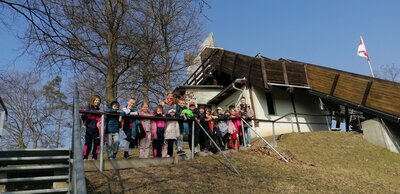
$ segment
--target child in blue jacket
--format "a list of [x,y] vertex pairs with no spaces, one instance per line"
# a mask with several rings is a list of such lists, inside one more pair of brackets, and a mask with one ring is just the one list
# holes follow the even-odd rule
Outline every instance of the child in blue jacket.
[[111,108],[107,109],[107,113],[115,113],[111,115],[107,115],[106,122],[106,126],[107,144],[107,148],[108,158],[111,160],[115,159],[118,152],[119,142],[119,136],[120,122],[122,121],[122,117],[123,113],[119,111],[119,104],[117,101],[113,101],[112,103],[111,101]]

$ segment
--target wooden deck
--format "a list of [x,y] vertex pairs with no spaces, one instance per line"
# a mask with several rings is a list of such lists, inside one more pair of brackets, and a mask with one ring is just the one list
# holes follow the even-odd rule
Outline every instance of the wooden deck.
[[381,113],[390,117],[396,122],[400,123],[400,83],[388,81],[329,68],[319,66],[296,61],[283,59],[275,60],[260,56],[252,57],[217,48],[207,48],[201,53],[202,65],[189,78],[184,85],[208,85],[217,83],[221,85],[227,86],[235,79],[245,77],[249,83],[255,86],[267,89],[273,85],[280,85],[290,87],[302,87],[310,90],[312,94],[317,94],[321,97],[333,99],[342,104],[354,108],[364,108],[363,111],[369,111],[373,113]]

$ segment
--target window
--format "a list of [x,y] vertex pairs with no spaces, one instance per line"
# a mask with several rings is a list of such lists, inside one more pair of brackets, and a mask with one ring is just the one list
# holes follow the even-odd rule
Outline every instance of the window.
[[273,98],[271,93],[270,92],[266,92],[265,95],[267,103],[268,114],[271,115],[276,115],[274,104]]

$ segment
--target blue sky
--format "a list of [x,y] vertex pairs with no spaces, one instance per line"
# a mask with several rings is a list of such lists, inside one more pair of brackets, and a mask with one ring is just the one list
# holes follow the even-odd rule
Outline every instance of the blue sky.
[[[400,50],[398,46],[400,42],[400,1],[392,0],[377,1],[359,0],[344,0],[326,1],[304,0],[300,1],[278,0],[255,0],[251,1],[225,0],[210,0],[211,9],[206,9],[205,14],[211,19],[204,22],[204,32],[214,32],[216,45],[225,49],[252,56],[260,52],[264,56],[275,59],[286,58],[315,64],[366,75],[370,74],[366,60],[356,55],[360,35],[363,36],[374,69],[378,69],[379,65],[392,64],[400,65]],[[29,57],[18,58],[14,63],[15,58],[19,55],[23,46],[19,40],[15,38],[15,34],[22,34],[24,28],[21,21],[15,23],[9,30],[0,24],[0,69],[23,69],[32,65],[33,60]]]
[[210,2],[211,8],[204,13],[212,20],[205,22],[206,32],[213,32],[216,45],[225,49],[252,56],[260,52],[264,56],[275,59],[286,58],[315,64],[366,75],[370,75],[370,71],[366,60],[356,55],[360,35],[362,35],[373,66],[376,70],[380,65],[389,64],[395,64],[400,66],[400,27],[400,1],[392,0],[379,1],[355,0],[316,1],[312,0],[293,1],[285,0],[257,0],[251,1],[220,0]]

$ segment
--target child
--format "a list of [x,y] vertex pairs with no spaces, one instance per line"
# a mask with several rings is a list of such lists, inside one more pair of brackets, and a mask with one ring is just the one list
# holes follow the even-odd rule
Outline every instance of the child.
[[208,152],[209,140],[207,134],[210,134],[209,121],[211,120],[211,116],[207,117],[204,107],[200,107],[199,110],[198,116],[197,118],[201,126],[201,127],[196,124],[197,128],[198,126],[199,136],[200,150],[203,152]]
[[[177,147],[177,154],[182,155],[186,153],[183,150],[183,137],[184,133],[186,135],[189,133],[188,130],[183,129],[185,124],[187,127],[187,122],[184,123],[184,121],[178,121],[180,133],[180,135],[177,139],[176,143]],[[182,112],[183,110],[187,109],[185,100],[183,99],[179,99],[178,102],[178,106],[176,106],[176,112],[175,114],[177,118],[184,118]]]
[[[86,114],[82,115],[82,119],[86,127],[85,140],[83,158],[84,160],[88,159],[88,156],[91,150],[92,143],[93,143],[92,158],[92,159],[97,160],[98,149],[97,149],[100,144],[100,140],[99,133],[100,130],[98,126],[101,122],[101,115],[100,113],[98,114]],[[100,110],[99,106],[101,102],[101,100],[99,96],[98,95],[94,95],[89,98],[89,104],[85,111],[90,111],[97,112]]]
[[[163,120],[156,120],[156,128],[157,126],[156,134],[152,134],[158,138],[154,139],[153,140],[153,157],[162,157],[162,149],[164,142],[165,123],[165,121]],[[159,117],[163,117],[163,108],[162,106],[158,106],[156,109],[156,114],[153,116]]]
[[[124,121],[123,130],[126,136],[125,140],[124,151],[124,158],[129,158],[131,155],[131,147],[132,149],[137,141],[135,141],[135,138],[132,133],[133,124],[137,122],[137,120],[130,117],[124,117]],[[135,98],[131,98],[128,100],[127,107],[126,107],[122,109],[126,115],[138,115],[138,110],[136,106],[136,100]]]
[[[150,145],[152,140],[157,138],[156,135],[156,131],[157,129],[156,124],[154,120],[146,119],[142,119],[140,120],[145,132],[146,132],[145,136],[139,140],[139,158],[148,158]],[[153,116],[153,114],[149,111],[149,107],[147,103],[143,103],[139,113],[140,116]]]
[[229,114],[230,112],[230,122],[232,122],[228,124],[228,128],[231,132],[233,130],[231,137],[230,143],[230,147],[233,149],[235,149],[235,145],[236,145],[238,150],[240,149],[240,146],[239,139],[241,135],[241,124],[242,123],[238,124],[238,120],[240,123],[240,121],[237,117],[235,109],[233,108],[234,109],[230,109]]
[[[178,121],[170,120],[168,120],[167,123],[164,136],[166,141],[167,141],[168,147],[167,157],[172,157],[173,155],[173,146],[175,141],[180,135],[180,133]],[[172,118],[176,117],[175,113],[175,109],[170,109],[168,112],[167,117],[171,117]]]
[[107,115],[106,121],[106,125],[107,145],[107,150],[108,158],[111,160],[115,159],[118,152],[119,142],[119,133],[120,123],[122,120],[122,116],[118,115],[113,115],[120,112],[119,111],[119,104],[117,101],[113,101],[112,103],[111,101],[111,108],[107,109],[107,113],[115,113],[113,114],[111,115]]
[[229,142],[231,133],[229,133],[229,131],[228,122],[232,122],[229,120],[229,114],[224,114],[222,109],[223,108],[219,107],[217,109],[217,120],[219,137],[218,139],[222,148],[223,147],[224,150],[227,146],[229,149]]
[[208,124],[210,131],[211,135],[214,131],[214,124],[212,112],[211,108],[206,107],[208,108],[205,109],[206,113],[206,117],[209,119]]
[[[199,128],[195,126],[198,124],[196,124],[194,123],[196,118],[198,117],[197,111],[196,107],[195,102],[191,101],[189,104],[189,109],[183,110],[182,112],[184,116],[184,120],[186,120],[188,124],[189,128],[189,137],[188,135],[189,143],[189,147],[192,152],[192,149],[193,149],[196,154],[198,152],[197,149],[197,148],[199,141]],[[192,133],[193,133],[194,139],[194,143],[193,141],[194,148],[192,148]],[[193,128],[193,124],[195,124],[195,125],[194,129],[191,128]],[[194,131],[194,133],[192,132]]]

